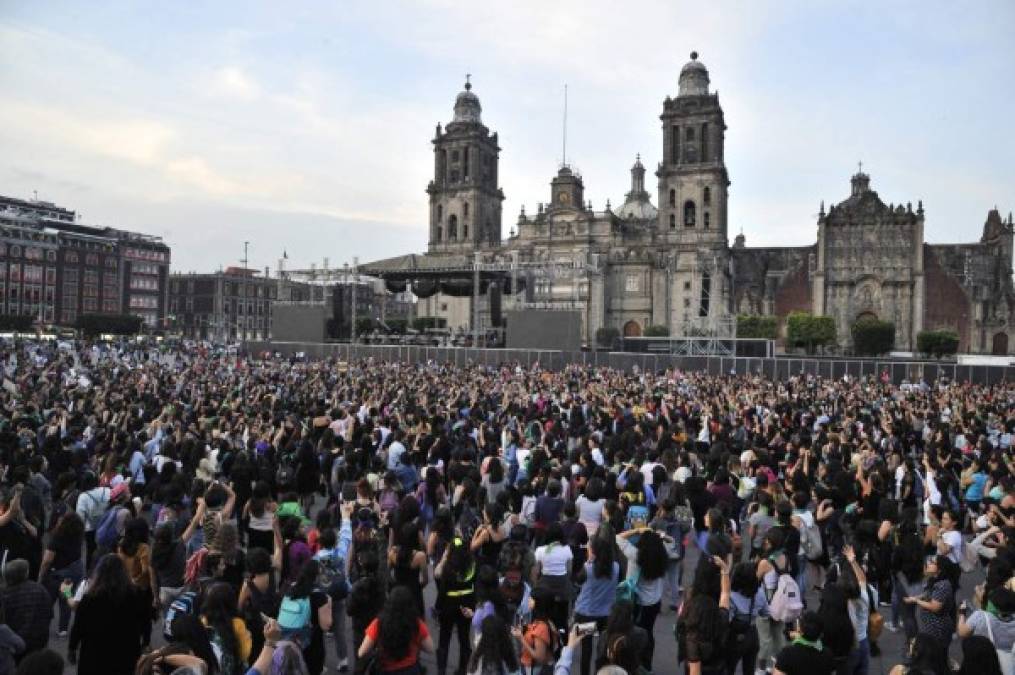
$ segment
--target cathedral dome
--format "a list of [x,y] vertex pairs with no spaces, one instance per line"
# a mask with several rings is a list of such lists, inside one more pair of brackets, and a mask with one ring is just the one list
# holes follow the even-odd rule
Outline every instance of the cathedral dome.
[[685,96],[708,95],[709,76],[707,69],[698,59],[698,52],[691,52],[690,56],[691,60],[681,68],[678,84],[679,88],[678,96]]
[[472,85],[468,80],[468,75],[464,90],[458,94],[454,108],[454,116],[453,123],[481,123],[481,105],[478,96],[471,92]]
[[649,194],[644,188],[644,181],[645,169],[638,154],[635,164],[631,167],[631,189],[626,195],[625,203],[615,212],[620,219],[647,220],[652,220],[658,217],[658,211],[651,203]]

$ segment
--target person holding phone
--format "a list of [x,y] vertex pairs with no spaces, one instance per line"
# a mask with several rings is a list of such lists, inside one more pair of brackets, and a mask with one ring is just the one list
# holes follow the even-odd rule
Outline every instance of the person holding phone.
[[687,663],[687,675],[723,675],[727,672],[726,655],[731,597],[731,574],[732,557],[713,556],[708,559],[703,559],[697,568],[688,597],[683,606],[677,620],[677,630],[678,651]]

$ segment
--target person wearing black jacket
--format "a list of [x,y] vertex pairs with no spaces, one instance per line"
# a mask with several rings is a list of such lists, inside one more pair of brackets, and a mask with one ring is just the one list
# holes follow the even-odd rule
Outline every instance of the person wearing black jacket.
[[[379,614],[383,606],[385,597],[385,590],[383,582],[378,573],[380,560],[376,552],[370,549],[365,549],[357,554],[357,561],[361,574],[360,578],[352,585],[346,604],[346,613],[351,618],[353,640],[352,644],[357,646],[362,644],[366,629],[369,625]],[[357,649],[350,650],[356,659]],[[353,663],[354,673],[356,669]]]

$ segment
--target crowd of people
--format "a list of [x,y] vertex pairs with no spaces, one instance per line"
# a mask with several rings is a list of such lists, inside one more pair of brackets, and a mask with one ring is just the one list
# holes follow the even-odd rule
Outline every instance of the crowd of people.
[[620,371],[577,365],[553,372],[509,363],[499,367],[314,360],[120,343],[0,342],[0,477],[0,675],[62,674],[65,660],[80,674],[320,675],[331,662],[339,672],[417,674],[435,666],[438,675],[635,675],[640,673],[866,675],[885,630],[905,635],[904,647],[882,655],[897,674],[1011,673],[1015,634],[1015,386],[942,382],[895,385],[878,378],[824,379],[804,374],[777,382],[753,375]]

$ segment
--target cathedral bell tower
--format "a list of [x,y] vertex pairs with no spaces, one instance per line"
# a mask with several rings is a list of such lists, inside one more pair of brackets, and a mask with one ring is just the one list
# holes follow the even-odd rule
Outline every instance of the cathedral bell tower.
[[693,51],[690,61],[682,67],[679,77],[677,98],[665,98],[662,116],[663,146],[662,159],[656,172],[659,192],[657,228],[658,240],[670,250],[669,297],[674,298],[656,315],[665,315],[672,335],[732,335],[731,283],[727,229],[727,205],[729,180],[724,161],[724,117],[717,95],[709,92],[709,73]]
[[663,159],[657,172],[659,193],[659,230],[666,240],[673,242],[723,247],[727,246],[727,190],[730,183],[724,161],[724,134],[726,127],[717,94],[709,94],[709,73],[693,51],[690,60],[680,71],[678,96],[674,99],[666,97],[661,118],[663,129]]
[[438,123],[434,140],[435,166],[434,178],[428,185],[430,216],[428,252],[433,253],[467,254],[478,249],[499,244],[501,237],[501,206],[504,196],[498,185],[499,151],[497,133],[491,134],[481,120],[481,105],[467,77],[464,89],[456,98],[453,119],[443,130]]

